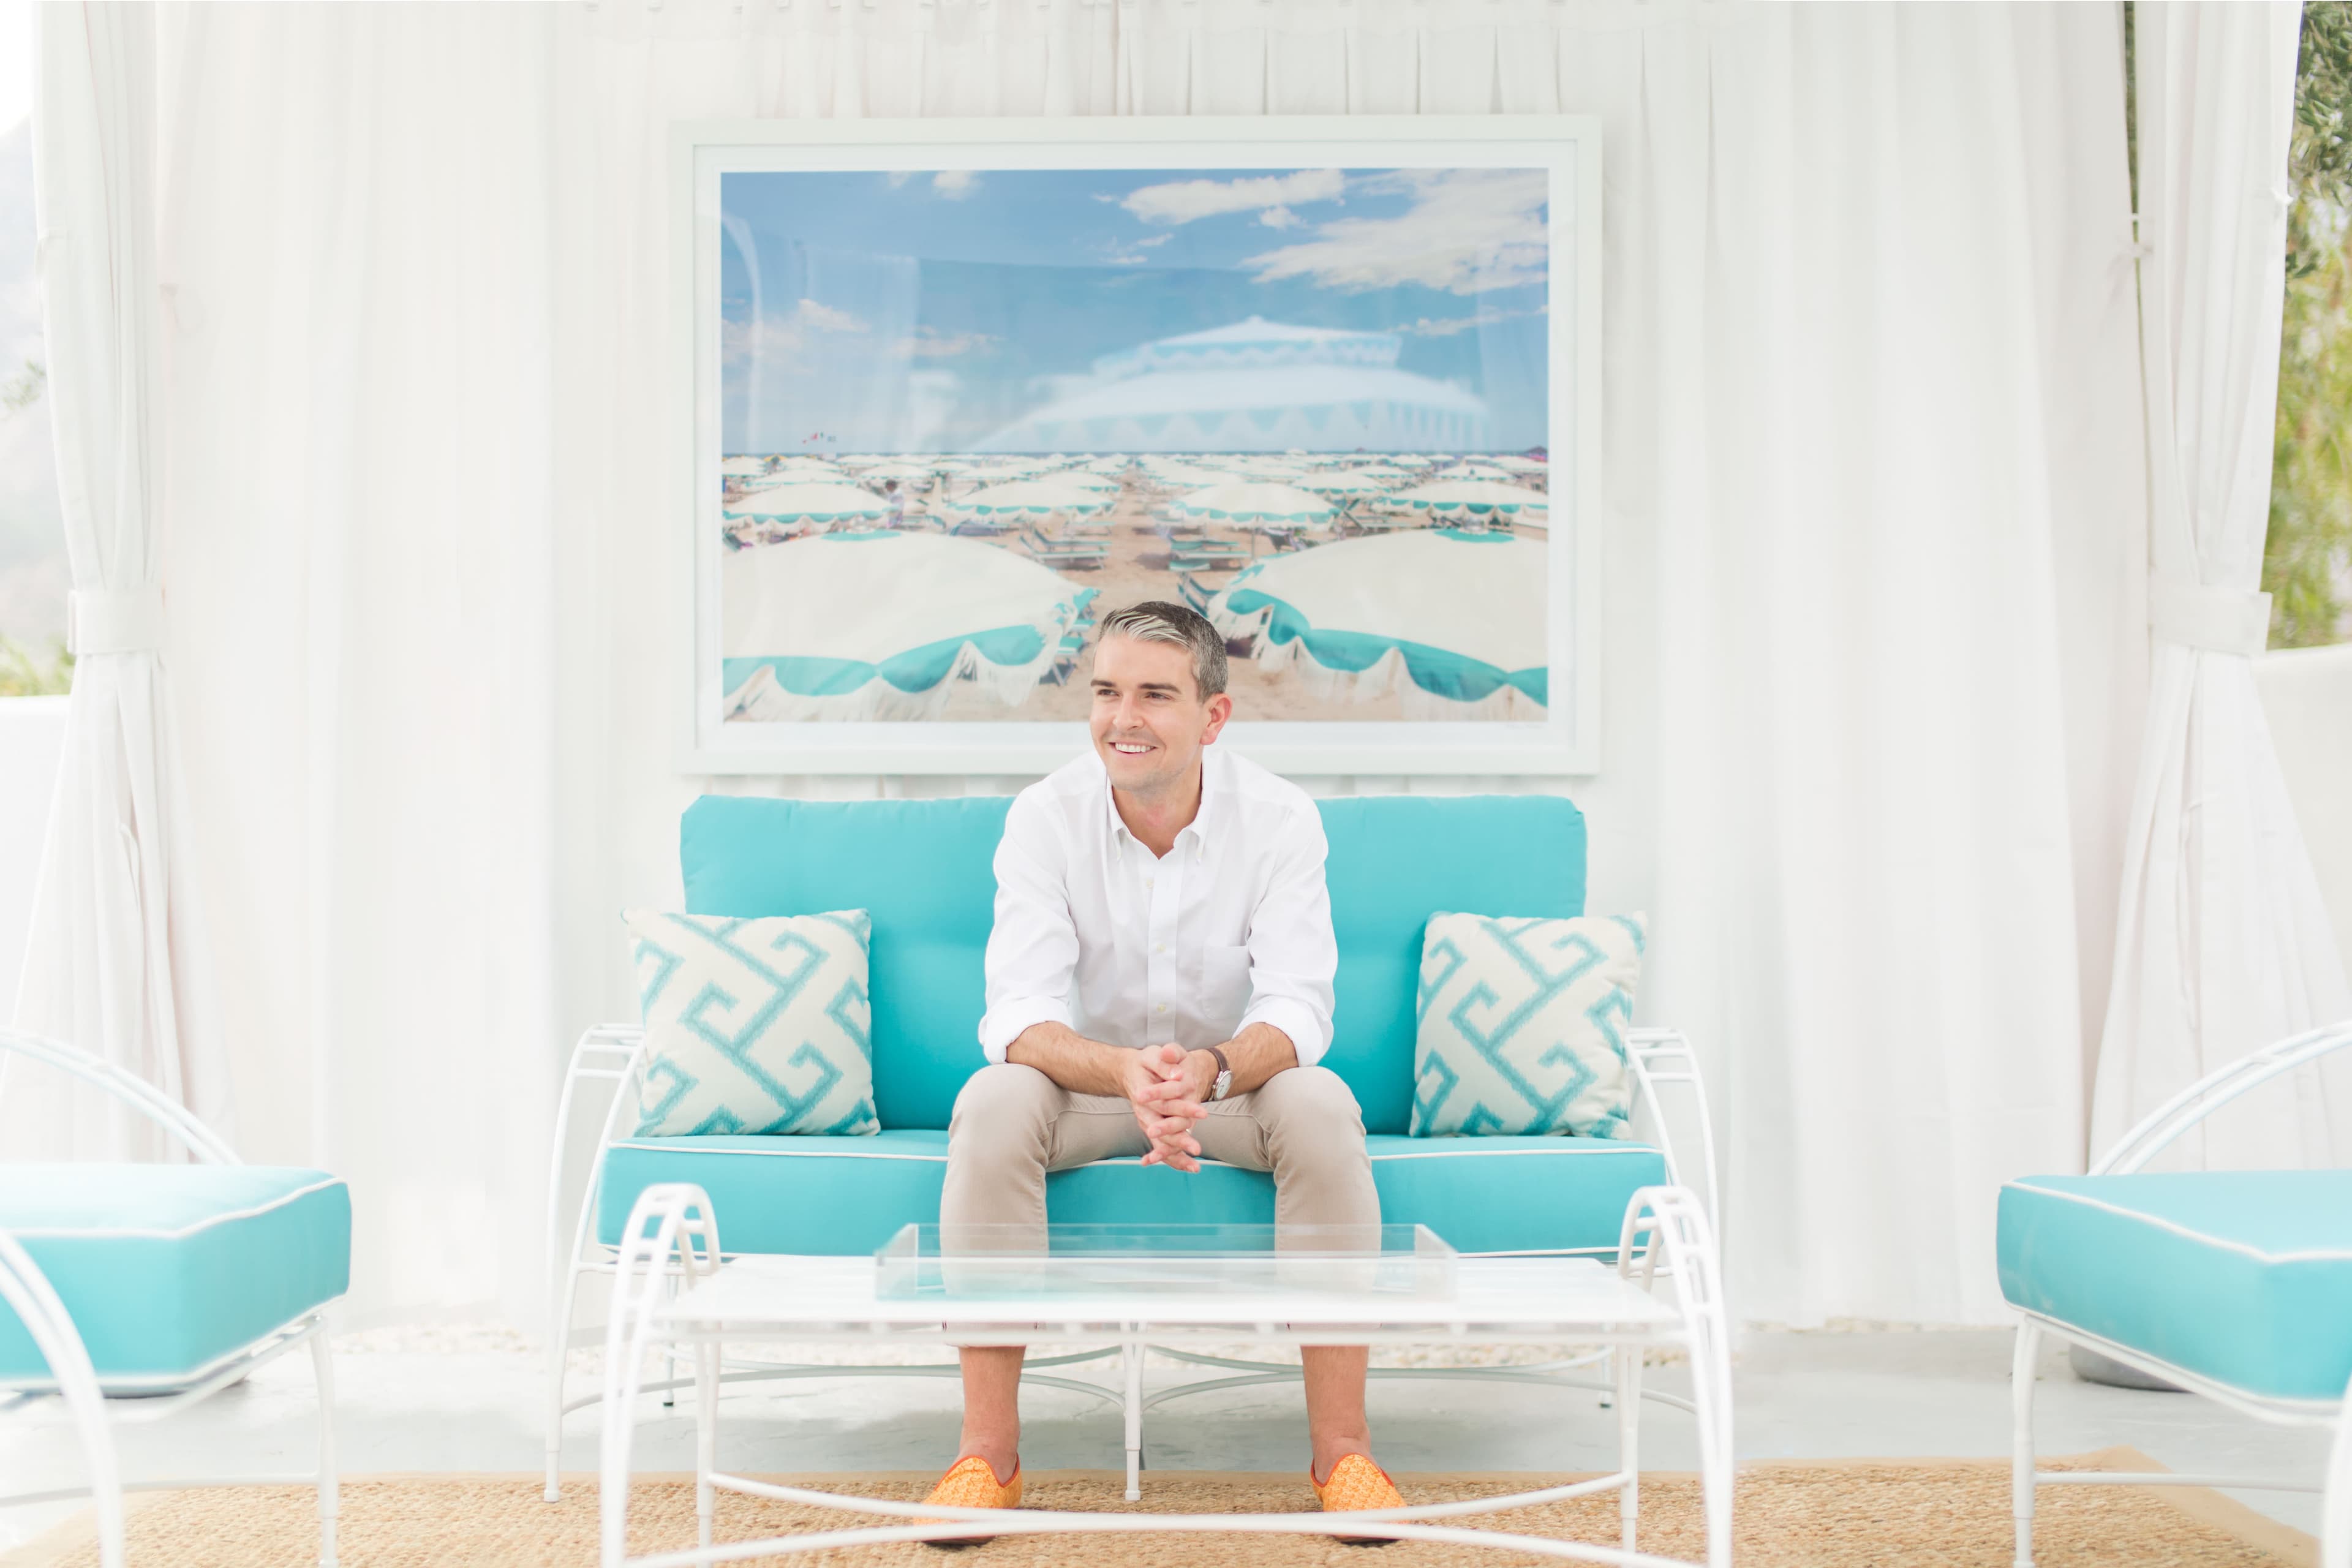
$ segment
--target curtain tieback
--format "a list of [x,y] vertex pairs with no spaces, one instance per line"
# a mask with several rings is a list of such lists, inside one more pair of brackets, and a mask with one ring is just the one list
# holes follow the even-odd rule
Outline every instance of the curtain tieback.
[[2149,578],[2149,616],[2152,634],[2160,640],[2200,650],[2251,657],[2266,649],[2272,597],[2269,593],[2217,587],[2178,576],[2158,574]]
[[67,640],[68,649],[75,657],[156,651],[160,647],[163,623],[163,596],[159,585],[120,592],[73,590],[68,595]]

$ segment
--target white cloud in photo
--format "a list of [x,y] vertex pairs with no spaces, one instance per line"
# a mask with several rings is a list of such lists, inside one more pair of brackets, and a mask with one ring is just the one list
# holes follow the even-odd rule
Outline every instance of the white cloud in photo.
[[1259,282],[1306,276],[1320,286],[1350,292],[1414,283],[1459,294],[1473,294],[1543,280],[1549,241],[1542,209],[1548,197],[1548,175],[1541,170],[1412,170],[1380,177],[1382,188],[1410,190],[1414,205],[1397,217],[1334,219],[1316,225],[1315,237],[1244,259]]
[[1546,314],[1546,307],[1540,305],[1527,310],[1493,311],[1482,310],[1470,316],[1434,319],[1423,317],[1412,323],[1393,326],[1387,330],[1402,334],[1433,337],[1450,336],[1477,327],[1517,317]]
[[934,194],[950,199],[962,200],[975,192],[979,185],[979,177],[976,172],[969,170],[943,170],[933,174],[931,184]]
[[1108,243],[1104,258],[1108,265],[1129,266],[1145,264],[1150,259],[1144,252],[1166,243],[1174,237],[1172,231],[1143,237],[1127,244],[1115,239]]
[[915,334],[902,337],[891,345],[890,353],[900,358],[942,358],[952,357],[987,348],[998,341],[993,335],[978,332],[944,332],[927,325],[919,327]]
[[1341,199],[1348,177],[1339,169],[1300,171],[1285,175],[1248,176],[1227,180],[1194,179],[1142,186],[1129,193],[1120,204],[1131,216],[1145,223],[1176,225],[1228,213],[1280,208],[1298,204]]
[[1297,226],[1302,220],[1288,207],[1284,205],[1276,205],[1265,209],[1258,214],[1258,222],[1262,225],[1272,228],[1282,229]]
[[1480,319],[1475,316],[1442,319],[1423,318],[1412,323],[1397,326],[1390,330],[1404,334],[1434,337],[1450,336],[1480,325]]
[[804,296],[797,301],[792,318],[796,323],[823,331],[844,333],[865,332],[868,324],[848,312],[824,304]]
[[720,345],[723,363],[732,364],[754,363],[768,367],[796,363],[807,343],[808,332],[790,316],[755,321],[726,320],[720,325]]
[[770,314],[756,321],[730,320],[721,321],[720,346],[725,363],[757,363],[770,367],[797,363],[816,331],[853,336],[869,331],[868,324],[853,314],[803,297],[789,310]]

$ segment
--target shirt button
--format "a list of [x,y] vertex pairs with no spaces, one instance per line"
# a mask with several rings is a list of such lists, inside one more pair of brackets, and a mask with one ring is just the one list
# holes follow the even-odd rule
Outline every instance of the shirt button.
[[1156,1012],[1164,1013],[1167,1009],[1167,1004],[1161,1003],[1157,1005]]
[[1148,889],[1153,886],[1153,879],[1147,877],[1144,880],[1143,884]]
[[1155,944],[1154,952],[1164,953],[1166,951],[1166,943]]

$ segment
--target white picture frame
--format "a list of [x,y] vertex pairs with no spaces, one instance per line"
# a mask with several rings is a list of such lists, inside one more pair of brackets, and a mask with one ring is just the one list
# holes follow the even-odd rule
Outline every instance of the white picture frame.
[[1549,172],[1547,442],[1549,497],[1547,636],[1552,700],[1542,721],[1254,721],[1240,708],[1220,740],[1281,773],[1586,775],[1600,770],[1601,499],[1601,135],[1597,117],[1492,115],[914,120],[723,121],[673,123],[669,142],[671,408],[667,436],[683,618],[677,676],[687,694],[678,742],[678,769],[688,774],[1044,774],[1087,746],[1084,721],[897,720],[748,723],[725,720],[719,618],[722,555],[719,176],[740,171],[992,171],[1032,169],[1197,170],[1543,168]]

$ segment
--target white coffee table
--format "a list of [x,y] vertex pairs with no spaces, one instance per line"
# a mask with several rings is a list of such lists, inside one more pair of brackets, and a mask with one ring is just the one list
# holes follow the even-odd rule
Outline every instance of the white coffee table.
[[[1445,1300],[1261,1288],[1237,1294],[1039,1291],[982,1300],[895,1299],[880,1294],[873,1258],[722,1257],[708,1196],[690,1184],[646,1189],[624,1233],[604,1367],[601,1520],[603,1568],[682,1568],[850,1544],[957,1537],[982,1521],[990,1533],[1229,1531],[1331,1535],[1334,1519],[1318,1512],[1194,1515],[954,1509],[831,1494],[726,1474],[716,1467],[717,1394],[722,1346],[771,1342],[918,1341],[945,1346],[1084,1340],[1120,1346],[1126,1382],[1129,1499],[1137,1499],[1143,1348],[1249,1339],[1291,1346],[1576,1342],[1612,1348],[1620,1452],[1617,1470],[1585,1481],[1507,1496],[1347,1514],[1349,1533],[1488,1545],[1555,1557],[1633,1565],[1670,1562],[1636,1550],[1639,1415],[1645,1396],[1691,1411],[1698,1427],[1709,1568],[1729,1565],[1732,1462],[1727,1346],[1715,1243],[1699,1201],[1685,1188],[1644,1188],[1628,1207],[1619,1268],[1580,1258],[1463,1258],[1454,1267],[1454,1288]],[[696,1388],[698,1548],[631,1559],[625,1550],[632,1436],[646,1358],[658,1348],[691,1361]],[[1613,1490],[1620,1494],[1621,1543],[1614,1547],[1452,1525],[1456,1518]],[[877,1516],[884,1523],[747,1542],[712,1543],[715,1493],[720,1489]],[[1642,1350],[1654,1346],[1684,1350],[1692,1369],[1689,1400],[1642,1389]]]

